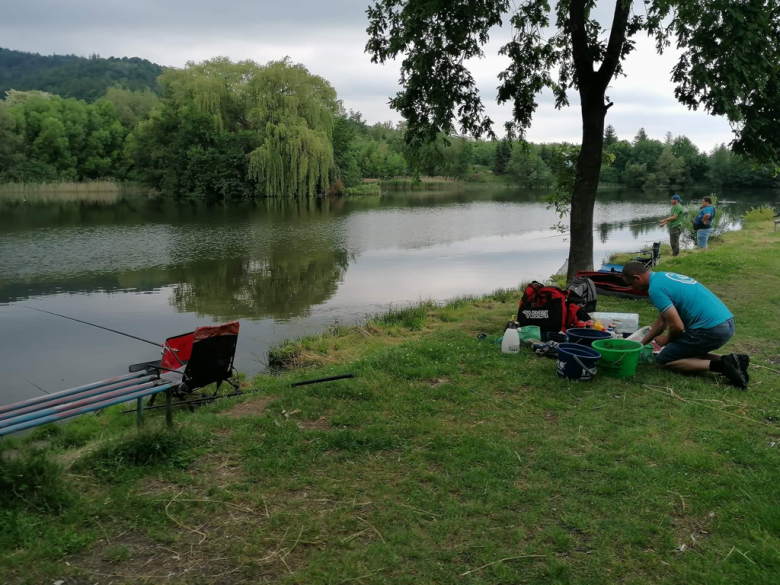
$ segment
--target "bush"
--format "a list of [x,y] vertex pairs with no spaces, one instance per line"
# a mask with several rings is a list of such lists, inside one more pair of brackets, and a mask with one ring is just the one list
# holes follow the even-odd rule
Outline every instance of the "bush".
[[142,433],[103,445],[78,462],[76,467],[99,472],[101,476],[109,478],[118,472],[134,467],[163,467],[186,468],[196,457],[195,448],[201,443],[202,439],[183,429],[175,433],[163,431]]
[[5,450],[0,455],[0,509],[8,509],[23,507],[44,511],[58,512],[72,503],[75,497],[62,478],[63,467],[52,460],[43,452],[21,453]]
[[774,219],[776,215],[776,210],[772,207],[766,205],[755,208],[751,208],[751,210],[745,213],[742,217],[747,223],[755,222],[770,221]]
[[379,184],[375,183],[365,184],[355,187],[346,188],[343,192],[345,196],[381,196],[382,192]]

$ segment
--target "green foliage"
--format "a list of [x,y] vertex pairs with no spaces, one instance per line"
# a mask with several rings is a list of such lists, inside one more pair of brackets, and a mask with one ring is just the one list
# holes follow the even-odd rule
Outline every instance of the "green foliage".
[[37,54],[0,48],[0,95],[4,95],[9,89],[22,91],[37,90],[59,95],[65,98],[73,98],[90,102],[99,99],[112,86],[122,87],[132,91],[157,90],[157,78],[163,71],[162,67],[141,58],[102,58],[95,54],[87,58],[71,55],[60,55],[42,56]]
[[748,223],[771,221],[775,218],[777,214],[775,208],[767,205],[752,208],[741,217]]
[[553,185],[555,181],[555,176],[544,160],[539,155],[539,148],[534,145],[527,144],[523,144],[514,149],[511,154],[511,158],[507,170],[508,174],[512,177],[514,183],[522,187],[531,188],[547,188]]
[[106,100],[99,100],[92,105],[70,98],[33,94],[22,97],[17,95],[10,107],[4,106],[0,115],[0,138],[4,137],[12,144],[13,152],[8,154],[5,146],[0,147],[0,156],[8,160],[8,166],[0,167],[0,182],[35,182],[65,180],[87,180],[108,177],[121,177],[123,166],[123,142],[127,132],[120,122],[113,104]]
[[496,142],[495,153],[495,160],[493,166],[494,173],[501,175],[507,172],[507,168],[511,159],[512,151],[512,143],[505,139]]
[[258,194],[274,197],[314,196],[328,190],[334,162],[332,139],[334,118],[340,111],[335,91],[324,79],[310,74],[304,67],[285,60],[261,66],[251,61],[234,63],[224,57],[200,63],[188,63],[184,69],[167,71],[159,78],[165,97],[159,112],[137,128],[129,142],[129,149],[138,179],[165,194],[228,197],[243,197]]
[[0,511],[25,507],[31,510],[57,512],[72,504],[75,500],[74,494],[64,482],[62,466],[52,461],[46,453],[37,450],[20,452],[7,449],[0,449],[0,506]]
[[349,187],[344,190],[344,196],[381,196],[382,192],[379,183],[371,183],[369,184],[365,184],[355,187]]
[[335,118],[333,132],[333,149],[335,173],[336,178],[342,182],[343,186],[347,188],[360,186],[363,178],[353,145],[357,134],[357,124],[342,112]]
[[160,100],[157,94],[148,89],[140,91],[133,91],[117,87],[111,87],[106,92],[105,99],[114,104],[117,115],[124,128],[130,130],[134,129],[138,122],[149,118],[152,111],[160,105]]
[[[577,162],[580,152],[579,146],[563,143],[559,145],[548,145],[540,154],[554,174],[556,187],[552,193],[546,197],[546,201],[558,214],[561,219],[567,214],[572,200],[572,194],[576,176]],[[559,225],[559,229],[563,228]]]

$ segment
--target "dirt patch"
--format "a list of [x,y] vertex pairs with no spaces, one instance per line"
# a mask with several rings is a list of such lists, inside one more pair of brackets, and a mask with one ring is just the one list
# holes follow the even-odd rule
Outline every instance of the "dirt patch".
[[243,467],[239,460],[216,453],[212,453],[200,458],[194,465],[193,470],[197,473],[205,475],[205,486],[216,485],[221,486],[239,481],[243,478]]
[[187,545],[182,541],[165,546],[152,540],[142,531],[131,531],[100,541],[85,553],[67,558],[66,563],[71,574],[65,583],[77,585],[106,585],[113,583],[142,581],[152,583],[172,582],[179,583],[209,583],[232,584],[242,582],[241,565],[214,552]]
[[709,512],[704,518],[698,518],[685,516],[685,496],[681,494],[671,493],[675,500],[674,504],[678,515],[673,516],[673,521],[676,546],[672,552],[681,553],[694,549],[704,540],[709,537],[709,526],[711,522],[715,517],[715,512]]
[[57,455],[54,459],[59,463],[67,470],[80,458],[91,453],[104,444],[105,440],[98,440],[80,448]]
[[554,424],[558,424],[559,417],[551,411],[545,411],[544,416],[546,420]]
[[263,414],[269,404],[274,401],[277,397],[271,396],[256,400],[249,400],[238,404],[227,410],[222,412],[221,415],[230,418],[238,418],[252,416],[259,416]]
[[332,430],[333,428],[328,420],[324,418],[319,419],[314,421],[299,421],[297,424],[300,429],[309,430],[318,430],[325,431]]
[[431,379],[427,381],[429,385],[433,388],[434,388],[442,384],[450,383],[451,379],[444,377],[442,378]]

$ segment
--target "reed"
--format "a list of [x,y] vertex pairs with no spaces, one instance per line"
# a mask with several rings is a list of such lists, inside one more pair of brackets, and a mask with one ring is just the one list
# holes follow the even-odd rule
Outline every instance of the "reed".
[[121,195],[141,191],[138,187],[132,184],[125,184],[107,180],[97,180],[86,182],[32,183],[6,183],[0,184],[0,201],[11,202],[43,203],[56,202],[103,202],[108,203],[115,202]]

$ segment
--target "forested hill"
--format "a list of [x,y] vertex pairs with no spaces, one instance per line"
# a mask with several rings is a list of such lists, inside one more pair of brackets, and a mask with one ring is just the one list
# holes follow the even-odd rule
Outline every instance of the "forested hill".
[[157,77],[164,71],[161,66],[141,58],[114,57],[104,58],[98,56],[80,57],[73,55],[61,55],[43,56],[39,54],[0,48],[0,100],[5,96],[5,92],[12,89],[21,91],[38,90],[62,96],[85,100],[90,102],[104,95],[109,87],[118,85],[131,90],[140,90],[149,88],[157,92]]

